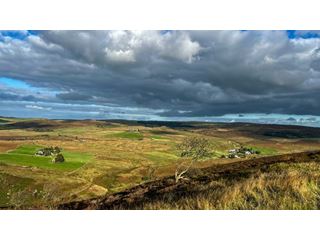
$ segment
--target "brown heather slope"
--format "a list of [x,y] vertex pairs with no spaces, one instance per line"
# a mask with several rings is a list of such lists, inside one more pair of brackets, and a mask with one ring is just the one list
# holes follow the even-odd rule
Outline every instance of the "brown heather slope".
[[[319,165],[320,161],[320,151],[309,151],[299,153],[287,154],[275,156],[258,158],[247,161],[243,161],[214,166],[201,169],[195,169],[188,174],[188,180],[182,181],[176,184],[173,177],[168,177],[155,181],[139,185],[130,189],[103,197],[93,199],[62,204],[57,207],[59,209],[146,209],[164,209],[181,208],[179,207],[172,207],[174,202],[186,197],[188,201],[194,201],[200,189],[213,183],[218,183],[213,187],[219,188],[221,182],[225,181],[234,182],[249,178],[256,173],[254,178],[258,178],[260,173],[277,164],[293,165],[302,163]],[[186,206],[181,209],[203,209],[208,208],[200,203],[200,207]],[[279,203],[270,207],[268,203],[264,202],[262,208],[277,208],[282,205]],[[276,196],[283,194],[272,186],[271,192]],[[244,209],[251,208],[251,205],[244,205]],[[250,202],[250,198],[246,197],[244,201]],[[298,205],[297,210],[305,207]],[[282,191],[290,190],[288,186]],[[320,206],[319,199],[317,205],[316,207]],[[234,209],[241,208],[235,205]],[[226,206],[221,209],[231,208]],[[275,172],[273,176],[277,176],[277,172]],[[209,210],[216,207],[208,207]],[[191,196],[192,200],[187,198]],[[165,207],[166,203],[170,205]],[[287,207],[291,209],[296,207]],[[277,182],[278,185],[283,183]],[[272,179],[267,180],[272,182]],[[259,208],[259,203],[256,204]],[[159,205],[153,205],[155,203]]]

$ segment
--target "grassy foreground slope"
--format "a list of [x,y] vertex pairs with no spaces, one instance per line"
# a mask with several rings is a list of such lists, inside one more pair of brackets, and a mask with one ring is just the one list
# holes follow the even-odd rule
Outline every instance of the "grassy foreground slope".
[[203,185],[197,187],[179,197],[174,193],[169,193],[164,195],[159,199],[155,201],[147,202],[135,208],[150,209],[215,209],[226,210],[226,209],[235,210],[320,210],[320,163],[302,163],[286,164],[282,163],[273,165],[246,177],[225,178]]
[[197,169],[188,174],[189,179],[176,184],[173,178],[168,178],[135,187],[126,191],[118,193],[102,198],[79,202],[68,203],[58,206],[62,209],[320,209],[320,151],[309,152],[268,157],[261,158],[254,161],[238,162],[201,169]]

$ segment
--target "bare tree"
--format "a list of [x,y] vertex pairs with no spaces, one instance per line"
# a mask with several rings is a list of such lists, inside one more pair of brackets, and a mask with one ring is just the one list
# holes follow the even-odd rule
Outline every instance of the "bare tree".
[[200,137],[191,137],[184,139],[184,141],[177,146],[177,147],[180,152],[180,157],[188,159],[188,163],[183,162],[177,166],[175,173],[175,177],[176,183],[181,179],[184,179],[184,174],[188,172],[195,162],[204,157],[208,156],[210,151],[209,146],[209,142],[206,138]]

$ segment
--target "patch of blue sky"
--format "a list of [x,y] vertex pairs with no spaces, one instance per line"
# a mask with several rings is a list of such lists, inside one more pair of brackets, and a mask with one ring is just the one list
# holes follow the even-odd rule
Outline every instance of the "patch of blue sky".
[[287,30],[287,34],[289,39],[293,39],[296,38],[296,31],[294,30]]
[[1,35],[5,37],[9,37],[15,39],[23,40],[29,36],[32,35],[37,35],[37,31],[31,30],[22,30],[20,31],[0,31],[0,35]]
[[36,87],[32,86],[21,80],[19,80],[11,78],[4,77],[0,77],[0,85],[2,85],[10,91],[11,90],[18,90],[27,94],[27,93],[33,95],[35,94],[39,96],[39,94],[44,96],[51,97],[56,95],[57,94],[61,93],[61,91],[58,91],[53,89],[49,89],[41,87]]
[[296,31],[298,30],[287,30],[287,34],[289,39],[301,38],[305,39],[314,38],[320,38],[320,31],[310,30]]
[[0,77],[0,84],[3,84],[8,87],[13,88],[22,88],[26,89],[31,88],[29,85],[22,81],[13,79],[12,78]]

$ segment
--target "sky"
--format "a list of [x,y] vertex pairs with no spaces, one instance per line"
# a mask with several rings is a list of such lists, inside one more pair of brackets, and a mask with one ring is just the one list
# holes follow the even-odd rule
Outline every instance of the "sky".
[[87,119],[173,120],[222,121],[237,121],[307,125],[320,127],[320,31],[227,31],[0,31],[0,116]]

